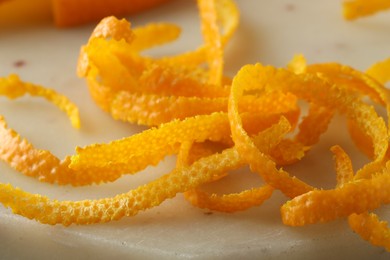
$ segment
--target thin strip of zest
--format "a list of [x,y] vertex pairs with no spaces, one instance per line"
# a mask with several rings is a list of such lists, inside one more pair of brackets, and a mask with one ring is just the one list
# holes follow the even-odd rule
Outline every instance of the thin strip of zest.
[[[358,214],[354,213],[348,216],[348,221],[350,228],[364,239],[370,242],[371,244],[384,247],[388,251],[390,251],[390,229],[385,221],[380,221],[377,215],[373,213],[363,212],[365,213]],[[337,187],[340,187],[344,184],[359,176],[354,176],[354,172],[352,167],[352,163],[350,158],[340,146],[333,146],[331,149],[335,156],[335,160],[337,179]]]
[[[230,131],[228,117],[226,113],[213,113],[209,115],[200,115],[193,117],[187,118],[181,121],[175,120],[161,125],[157,128],[153,128],[140,134],[136,135],[106,144],[97,144],[82,148],[76,148],[77,154],[72,157],[72,162],[71,167],[77,168],[83,165],[103,166],[107,164],[111,167],[116,164],[124,164],[135,165],[131,161],[135,155],[138,156],[146,155],[142,158],[150,158],[152,153],[161,154],[171,154],[178,150],[178,145],[186,141],[203,142],[204,140],[217,141],[227,143],[231,143]],[[259,113],[249,113],[244,116],[244,123],[246,127],[251,133],[255,133],[277,121],[281,115],[285,116],[293,126],[298,119],[299,111],[295,101],[295,97],[288,95],[283,100],[284,95],[271,95],[270,98],[262,99],[261,106],[252,106],[257,110],[258,108]],[[269,106],[274,108],[272,112],[261,112]]]
[[200,208],[216,211],[222,212],[231,213],[239,211],[243,211],[253,207],[262,205],[266,200],[270,198],[274,190],[270,185],[266,185],[261,187],[253,188],[236,193],[218,195],[214,193],[210,193],[197,189],[192,190],[188,191],[184,194],[186,199],[193,205]]
[[131,216],[135,215],[140,211],[148,209],[157,206],[167,199],[172,198],[177,194],[198,186],[215,178],[216,175],[221,174],[239,162],[240,157],[235,149],[228,149],[220,153],[214,154],[210,156],[194,162],[191,166],[178,168],[158,179],[128,192],[114,197],[95,200],[71,201],[63,201],[51,200],[44,196],[29,193],[5,184],[0,184],[0,202],[7,207],[11,208],[16,214],[48,224],[61,224],[65,225],[76,224],[83,224],[102,223],[114,220],[118,220],[125,216]]
[[377,80],[383,84],[385,84],[390,81],[390,58],[381,61],[374,64],[369,68],[367,69],[366,73]]
[[65,112],[70,120],[73,127],[76,128],[80,128],[80,122],[79,111],[76,105],[71,102],[67,97],[51,89],[46,88],[41,86],[26,82],[21,81],[17,75],[12,74],[5,78],[0,78],[0,94],[7,97],[11,99],[15,99],[21,97],[26,94],[30,94],[32,96],[37,96],[42,97],[52,103],[56,106],[61,110]]
[[[358,214],[354,213],[348,216],[348,221],[350,228],[364,239],[370,242],[371,244],[384,247],[388,251],[390,251],[390,229],[386,221],[380,221],[377,215],[373,213],[363,212],[365,213]],[[331,150],[335,155],[335,159],[337,178],[337,188],[357,177],[361,177],[358,175],[354,176],[354,172],[352,168],[352,164],[349,157],[342,148],[338,146],[334,146]]]
[[[231,38],[237,29],[239,22],[239,12],[237,7],[234,1],[228,0],[219,0],[214,2],[216,7],[212,10],[217,12],[217,22],[218,29],[220,33],[220,39],[221,47],[224,48]],[[170,57],[163,58],[163,59],[173,64],[186,64],[190,65],[195,66],[199,65],[207,61],[207,54],[208,50],[206,42],[195,50],[186,52],[182,54],[177,55]],[[198,10],[201,10],[200,5]],[[221,56],[221,53],[217,54]],[[215,19],[212,21],[215,22]]]
[[[198,187],[185,192],[184,195],[185,199],[189,201],[192,205],[201,208],[205,208],[216,211],[225,212],[233,212],[245,210],[251,207],[260,205],[272,195],[273,188],[266,184],[264,187],[254,188],[237,193],[218,195],[214,193],[210,193],[203,191]],[[177,167],[182,167],[188,164],[189,160],[193,158],[192,150],[193,144],[190,142],[184,142],[181,146],[178,156],[177,163]],[[246,164],[241,159],[231,170],[241,167]],[[212,181],[221,180],[226,175],[217,175]],[[200,158],[207,155],[196,154],[196,157],[200,156]],[[209,154],[209,150],[204,150],[205,154]],[[200,149],[196,149],[198,153]]]
[[217,85],[220,85],[221,83],[223,71],[223,56],[222,41],[217,21],[218,19],[217,14],[217,7],[216,5],[218,1],[200,0],[198,3],[200,12],[201,20],[201,24],[202,34],[206,45],[207,55],[207,59],[209,67],[209,83]]
[[333,152],[334,156],[335,165],[337,180],[337,187],[339,187],[348,182],[353,180],[354,174],[352,163],[350,158],[346,153],[339,145],[336,145],[331,147],[331,151]]
[[360,235],[364,239],[368,241],[372,244],[376,246],[380,246],[385,248],[386,250],[390,252],[390,229],[386,221],[381,221],[376,214],[370,213],[363,213],[361,214],[351,214],[348,218],[348,222],[353,231]]
[[35,148],[28,140],[21,138],[19,134],[12,129],[8,128],[4,118],[0,117],[0,140],[2,144],[0,147],[0,159],[5,162],[17,171],[29,176],[36,178],[40,181],[49,183],[53,183],[61,185],[65,185],[70,184],[74,186],[78,186],[94,184],[98,184],[104,182],[111,182],[122,176],[122,172],[115,167],[102,170],[92,167],[79,170],[74,170],[69,167],[71,160],[70,155],[61,160],[54,155],[49,151]]
[[252,75],[247,75],[245,69],[240,70],[233,80],[229,100],[228,109],[229,121],[233,140],[237,149],[241,154],[245,154],[245,158],[250,165],[252,170],[259,173],[265,181],[273,187],[280,190],[288,196],[293,197],[306,192],[313,188],[298,179],[290,176],[287,172],[282,169],[278,170],[275,163],[265,154],[260,151],[244,129],[238,108],[238,101],[243,94],[246,84],[252,84],[250,77]]
[[343,15],[346,20],[354,20],[363,17],[372,15],[380,11],[382,11],[390,8],[390,2],[386,0],[372,0],[368,1],[364,0],[346,0],[343,4]]
[[[190,190],[184,193],[186,199],[193,205],[202,208],[206,208],[212,210],[224,212],[233,212],[245,210],[255,206],[259,206],[272,195],[274,189],[268,185],[249,189],[236,193],[217,195],[219,194],[205,192],[198,188]],[[255,136],[254,141],[259,150],[263,151],[264,153],[268,153],[277,145],[281,142],[284,135],[290,131],[291,126],[286,119],[282,118],[279,122],[264,130]],[[181,148],[178,157],[180,160],[179,166],[188,164],[191,153],[191,145],[184,143]],[[236,169],[245,165],[245,160],[241,157],[240,164],[236,164]]]
[[326,78],[331,81],[346,88],[355,89],[363,95],[367,95],[375,101],[383,105],[388,98],[386,96],[386,89],[383,85],[389,80],[388,72],[390,68],[390,59],[388,59],[375,63],[364,73],[349,66],[337,63],[326,63],[312,64],[308,65],[304,56],[300,54],[294,56],[288,65],[288,69],[298,74],[304,74],[309,73],[318,75],[320,72],[320,76]]

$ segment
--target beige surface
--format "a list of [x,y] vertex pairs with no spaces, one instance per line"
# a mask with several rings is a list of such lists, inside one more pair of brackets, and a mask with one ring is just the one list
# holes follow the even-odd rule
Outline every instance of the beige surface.
[[[12,214],[9,210],[0,206],[0,259],[40,259],[50,257],[61,259],[94,259],[153,258],[230,259],[258,257],[262,259],[301,259],[307,257],[318,259],[343,259],[354,256],[358,259],[388,259],[390,255],[380,248],[373,247],[362,240],[349,229],[345,220],[339,220],[328,224],[297,228],[286,227],[281,224],[279,208],[286,198],[276,192],[271,200],[261,207],[235,214],[221,214],[193,208],[180,195],[156,208],[119,222],[81,227],[45,226]],[[49,104],[38,99],[25,98],[15,101],[0,99],[0,113],[6,117],[10,126],[18,131],[38,147],[51,150],[61,158],[74,152],[74,147],[120,138],[140,131],[144,128],[115,121],[99,110],[91,100],[83,81],[75,77],[75,66],[79,47],[86,42],[93,25],[60,31],[48,25],[37,28],[23,28],[0,31],[0,75],[4,76],[10,73],[18,73],[22,79],[57,89],[68,96],[80,106],[83,127],[79,131],[72,129],[65,116]],[[295,53],[304,53],[310,62],[339,61],[363,70],[374,62],[390,56],[390,13],[384,13],[374,17],[350,23],[342,20],[339,0],[273,0],[242,0],[238,2],[242,12],[240,28],[226,52],[226,72],[232,76],[243,64],[259,62],[283,67]],[[114,183],[100,186],[78,188],[50,186],[16,173],[0,163],[0,182],[9,182],[28,191],[44,194],[59,199],[99,198],[120,193],[165,173],[174,165],[174,158],[169,158],[157,168],[150,168],[135,176],[127,176]],[[334,184],[333,162],[329,147],[336,143],[341,144],[353,157],[355,169],[362,165],[364,158],[354,150],[346,134],[342,118],[337,117],[333,122],[330,132],[321,139],[321,143],[300,163],[290,170],[312,183],[327,188]],[[201,42],[196,8],[193,1],[176,0],[164,7],[131,19],[134,26],[151,21],[171,21],[183,25],[183,36],[178,42],[150,53],[162,55],[193,48]],[[381,216],[390,217],[390,210],[385,208],[381,212]],[[248,175],[248,183],[259,182],[254,176]],[[232,185],[235,180],[226,180],[226,186]],[[23,61],[24,65],[14,66],[19,61]]]

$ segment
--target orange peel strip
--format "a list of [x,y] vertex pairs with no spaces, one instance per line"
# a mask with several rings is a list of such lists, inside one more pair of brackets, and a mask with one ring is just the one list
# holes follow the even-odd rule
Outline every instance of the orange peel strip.
[[[217,12],[217,19],[220,36],[221,47],[224,48],[233,35],[237,29],[239,22],[239,12],[237,7],[233,1],[229,0],[217,0],[219,1],[214,1],[217,8],[213,10]],[[167,61],[172,64],[186,64],[192,66],[196,66],[201,64],[207,61],[207,48],[206,44],[204,44],[195,50],[186,52],[182,54],[176,55],[172,57],[166,57],[161,60]],[[200,12],[202,10],[198,4]]]
[[[281,209],[283,222],[289,225],[302,225],[311,223],[329,221],[338,217],[345,216],[355,212],[361,213],[373,208],[377,207],[382,203],[388,203],[388,198],[383,194],[378,195],[372,188],[379,190],[378,186],[383,185],[382,190],[387,184],[382,183],[377,179],[382,179],[387,180],[388,175],[376,173],[372,175],[372,179],[359,180],[348,182],[338,189],[322,191],[316,190],[312,191],[297,197],[283,205]],[[375,142],[383,143],[387,150],[387,142],[384,141],[383,137],[387,138],[387,131],[383,121],[376,114],[372,107],[365,106],[361,102],[357,107],[355,102],[344,102],[349,107],[335,106],[341,111],[346,112],[350,119],[354,120],[357,126],[361,123],[360,130],[370,136],[374,145],[379,153],[376,153],[375,162],[381,162],[385,151]],[[374,119],[369,126],[363,121],[371,117],[367,114],[371,114],[378,119]],[[374,125],[378,125],[378,127],[383,132],[381,135],[374,129],[370,128]],[[361,198],[356,197],[355,192],[360,194]],[[361,202],[356,206],[355,200]],[[371,189],[370,191],[365,190],[369,186]],[[341,94],[340,90],[334,93]],[[331,206],[332,210],[326,208]],[[336,199],[339,203],[335,204]],[[354,200],[348,199],[349,198],[354,198]]]
[[139,79],[139,83],[142,87],[142,93],[147,94],[166,96],[196,97],[201,98],[218,98],[227,97],[229,92],[229,86],[231,83],[231,79],[227,78],[223,78],[223,84],[227,84],[224,86],[206,84],[207,75],[205,71],[195,67],[191,68],[168,65],[162,62],[155,62],[147,67],[142,73]]
[[[132,136],[106,144],[98,144],[76,149],[77,154],[72,156],[71,168],[77,168],[85,166],[103,167],[107,166],[111,167],[116,164],[130,167],[133,165],[141,164],[145,167],[150,164],[156,164],[166,155],[177,153],[181,143],[188,141],[202,142],[206,140],[217,141],[224,141],[229,135],[228,123],[226,114],[222,113],[214,113],[210,115],[188,118],[183,121],[176,120],[162,125],[158,128],[153,128]],[[139,170],[132,171],[126,169],[127,172],[135,172]],[[133,160],[137,160],[136,164]],[[133,161],[131,164],[127,162]]]
[[115,180],[122,176],[122,172],[118,171],[114,166],[103,171],[93,168],[84,169],[75,171],[68,166],[71,164],[70,156],[67,156],[62,160],[53,155],[50,151],[38,149],[35,147],[25,139],[23,139],[12,129],[7,128],[6,123],[2,117],[0,117],[0,140],[2,144],[0,148],[0,159],[7,163],[16,170],[24,174],[38,179],[39,181],[64,185],[70,184],[76,186],[89,185],[95,183],[110,182]]
[[307,66],[306,71],[304,72],[319,75],[338,85],[338,86],[342,86],[348,89],[357,90],[361,95],[365,95],[369,96],[372,100],[383,105],[385,104],[388,98],[382,84],[366,74],[355,69],[349,66],[344,65],[336,63],[324,63],[320,64],[314,64]]
[[238,100],[242,95],[246,86],[257,84],[257,78],[256,71],[251,72],[251,66],[246,66],[240,70],[233,80],[229,101],[229,110],[228,108],[229,120],[233,138],[236,147],[241,154],[245,154],[246,159],[252,169],[260,174],[266,182],[275,188],[279,189],[288,196],[293,197],[306,192],[312,189],[312,187],[293,177],[289,176],[289,174],[282,170],[277,170],[274,162],[258,149],[254,143],[247,134],[242,126],[242,122],[238,110]]
[[[330,107],[346,115],[351,120],[355,121],[358,128],[369,136],[373,140],[375,160],[382,160],[386,153],[388,145],[388,135],[386,125],[383,118],[378,116],[373,106],[368,105],[360,100],[360,94],[352,90],[346,88],[335,84],[322,76],[318,77],[311,74],[299,74],[294,77],[290,75],[290,72],[282,69],[274,69],[269,66],[268,70],[274,70],[268,74],[264,73],[264,81],[268,79],[270,87],[276,85],[277,81],[283,78],[290,78],[290,84],[280,84],[279,88],[292,93],[305,100],[311,103],[315,103],[321,106]],[[262,70],[267,73],[267,67]]]
[[200,208],[229,213],[246,210],[255,206],[259,206],[263,204],[266,200],[270,198],[274,190],[271,186],[267,185],[264,186],[250,189],[237,193],[218,195],[214,193],[211,194],[207,192],[198,189],[187,191],[185,194],[185,198],[193,205]]
[[354,20],[363,17],[372,15],[380,11],[382,11],[390,8],[390,2],[386,0],[372,0],[368,1],[364,0],[346,0],[343,4],[343,15],[346,20]]
[[367,74],[374,78],[378,81],[383,84],[385,84],[390,81],[390,58],[382,61],[378,62],[374,64],[368,69],[367,68],[366,74]]
[[[184,194],[186,199],[193,205],[202,208],[206,208],[212,210],[224,212],[233,212],[245,210],[252,207],[260,205],[272,195],[274,189],[267,184],[261,187],[253,188],[237,193],[219,195],[212,193],[205,192],[198,188],[188,191]],[[254,141],[257,147],[262,151],[266,153],[270,152],[270,150],[281,142],[282,138],[291,128],[291,126],[285,118],[282,118],[277,124],[273,125],[259,133],[259,134],[255,136]],[[189,159],[191,146],[187,143],[183,145],[178,157],[182,162],[178,164],[187,164]],[[236,169],[245,165],[245,160],[241,157],[241,163],[236,165],[235,169]]]
[[353,231],[360,235],[364,239],[370,242],[372,245],[384,247],[388,251],[390,252],[390,228],[386,221],[381,221],[376,214],[370,213],[363,213],[361,214],[351,214],[348,218],[348,222]]
[[119,219],[125,216],[131,216],[136,215],[139,211],[154,207],[160,204],[165,200],[169,198],[173,198],[176,194],[196,187],[214,178],[217,174],[222,174],[238,162],[240,157],[235,149],[228,149],[220,153],[195,161],[191,166],[175,169],[170,173],[154,181],[139,187],[126,193],[118,195],[114,197],[95,200],[71,201],[63,201],[51,200],[44,196],[28,193],[15,188],[10,185],[0,184],[0,201],[3,205],[12,209],[14,213],[48,224],[61,224],[65,225],[76,224],[84,224],[101,223]]
[[[139,124],[152,125],[157,125],[177,119],[183,119],[199,115],[206,115],[215,112],[227,112],[227,98],[216,98],[178,97],[164,97],[152,95],[141,95],[131,94],[127,92],[121,92],[111,103],[110,113],[114,118],[129,122],[136,122]],[[253,112],[260,113],[266,109],[265,104],[269,105],[278,103],[270,98],[257,98],[249,97],[241,99],[240,106],[243,112]],[[275,108],[277,111],[284,106],[293,106],[281,97],[277,99],[285,103]]]
[[77,106],[70,101],[66,96],[62,95],[55,91],[41,86],[26,82],[21,81],[17,75],[12,74],[6,78],[0,78],[0,95],[6,96],[11,99],[15,99],[20,97],[26,94],[30,94],[32,96],[39,96],[44,98],[55,105],[60,109],[66,113],[70,120],[73,127],[76,128],[80,128],[80,121],[79,112]]
[[[390,69],[390,58],[385,60],[374,64],[367,70],[366,75],[360,72],[354,71],[353,74],[357,75],[367,83],[366,88],[368,87],[371,91],[376,93],[378,98],[371,97],[385,107],[386,109],[388,124],[388,129],[390,129],[390,120],[389,122],[390,114],[390,93],[388,89],[384,86],[390,79],[389,75]],[[348,120],[348,129],[353,140],[357,147],[365,153],[368,157],[373,158],[373,146],[372,141],[366,134],[357,127],[355,122]],[[386,159],[390,157],[390,151],[387,151]],[[362,92],[368,94],[364,89],[361,89]],[[357,84],[352,84],[355,86]]]
[[[79,75],[87,77],[90,89],[95,90],[98,94],[104,90],[107,100],[105,103],[109,103],[113,96],[120,95],[119,91],[126,91],[130,93],[162,95],[167,96],[206,97],[226,97],[228,92],[228,88],[214,85],[206,84],[207,75],[205,71],[199,68],[179,65],[174,66],[162,61],[142,57],[135,53],[131,52],[131,45],[121,41],[110,40],[110,41],[100,38],[95,38],[87,45],[83,49],[79,64]],[[110,71],[109,67],[118,67],[118,71]],[[224,79],[224,84],[229,84],[230,80]],[[120,75],[122,80],[117,80]],[[110,105],[106,105],[101,107],[107,107]]]
[[331,150],[334,154],[335,162],[335,167],[337,175],[337,187],[339,187],[348,182],[353,180],[354,174],[352,163],[350,158],[346,153],[339,145],[331,146]]
[[217,22],[217,1],[201,0],[198,3],[200,11],[201,21],[201,26],[202,34],[204,38],[206,49],[207,59],[209,67],[209,84],[220,85],[221,83],[223,71],[223,53],[222,46],[221,37],[219,29]]
[[162,45],[175,40],[179,37],[181,32],[181,28],[174,24],[164,23],[152,23],[144,26],[140,27],[134,29],[134,33],[136,36],[131,43],[131,47],[132,51],[138,52],[158,46]]
[[[312,73],[323,73],[320,75],[325,77],[336,84],[345,86],[347,88],[356,89],[360,94],[369,96],[372,100],[386,108],[387,116],[389,120],[390,113],[390,91],[382,84],[386,83],[386,79],[383,75],[384,71],[390,71],[389,68],[388,62],[384,61],[384,62],[374,64],[369,70],[370,70],[374,77],[371,76],[367,73],[363,73],[348,66],[332,63],[311,65],[307,67],[307,72]],[[376,81],[375,77],[379,77],[380,81]],[[388,128],[390,123],[389,121],[388,121]],[[376,74],[381,73],[380,76]]]
[[[369,136],[358,128],[355,122],[349,119],[347,123],[349,135],[358,149],[363,153],[370,159],[374,158],[373,144],[372,141]],[[386,158],[389,158],[389,150],[386,155]]]
[[[390,229],[386,221],[380,221],[377,215],[373,213],[363,212],[365,213],[358,214],[354,213],[348,216],[348,221],[349,225],[353,231],[372,244],[378,246],[382,246],[388,251],[390,251]],[[336,170],[337,176],[337,186],[339,187],[348,182],[354,180],[354,175],[351,161],[348,155],[339,146],[335,146],[330,149],[335,155]]]
[[311,146],[319,142],[319,139],[322,134],[325,133],[332,118],[333,118],[335,111],[328,107],[317,106],[317,104],[310,104],[308,114],[304,117],[299,125],[299,131],[295,137],[295,140],[305,146]]
[[18,134],[13,129],[8,129],[3,117],[0,117],[0,139],[2,144],[0,150],[0,157],[3,161],[7,162],[10,166],[28,176],[36,177],[40,180],[51,182],[50,175],[51,172],[62,172],[65,170],[64,176],[58,178],[61,179],[65,179],[69,178],[68,173],[67,166],[62,167],[59,159],[47,151],[35,149],[27,140],[22,140]]
[[356,90],[362,96],[367,95],[375,102],[385,107],[389,118],[390,112],[390,92],[384,85],[390,78],[388,75],[390,70],[390,61],[386,60],[376,63],[369,68],[366,73],[357,70],[349,66],[336,63],[327,63],[307,65],[305,59],[302,55],[296,55],[290,63],[289,68],[297,74],[310,73],[322,77],[339,86],[342,86],[348,89]]

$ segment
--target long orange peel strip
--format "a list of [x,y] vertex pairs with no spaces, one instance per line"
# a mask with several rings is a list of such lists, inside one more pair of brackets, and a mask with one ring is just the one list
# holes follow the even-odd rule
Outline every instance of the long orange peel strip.
[[[260,187],[248,189],[241,192],[221,195],[206,192],[198,188],[185,192],[185,198],[194,205],[201,208],[205,208],[216,211],[227,212],[233,212],[245,210],[252,207],[261,205],[263,202],[271,196],[274,189],[269,185],[264,185]],[[270,153],[272,149],[282,141],[283,136],[290,131],[291,126],[286,119],[282,117],[282,119],[276,124],[266,129],[259,134],[255,136],[254,141],[260,150],[266,153]],[[185,165],[190,163],[190,152],[192,146],[187,143],[184,143],[180,150],[179,156],[181,163],[178,165]],[[236,165],[236,169],[245,165],[245,160],[241,157],[240,164]],[[265,139],[267,143],[264,142]]]
[[380,11],[384,11],[385,10],[390,9],[390,2],[386,0],[372,0],[368,1],[364,0],[344,0],[343,7],[343,15],[345,19],[349,20],[353,20],[364,17],[372,15]]
[[31,194],[5,184],[0,184],[0,200],[2,204],[13,209],[13,212],[48,224],[56,224],[60,223],[64,225],[100,223],[119,219],[125,216],[131,216],[137,214],[138,212],[158,205],[168,198],[173,198],[177,193],[186,191],[208,181],[220,173],[222,174],[236,164],[239,159],[237,151],[231,149],[199,160],[190,166],[175,169],[168,174],[154,181],[139,187],[126,193],[118,195],[114,197],[97,200],[71,201],[63,201],[51,200],[44,196]]
[[[351,228],[354,232],[358,234],[364,239],[368,241],[372,244],[378,246],[382,246],[388,251],[390,251],[390,229],[386,221],[380,221],[377,215],[374,213],[363,212],[365,213],[358,214],[354,213],[348,216],[348,222]],[[339,187],[355,178],[351,160],[344,150],[339,146],[335,146],[331,148],[331,149],[335,156],[335,160],[337,179],[337,186]]]
[[[76,154],[60,160],[48,151],[37,149],[7,126],[3,118],[0,119],[0,158],[18,171],[46,182],[78,186],[113,181],[125,174],[135,174],[150,165],[157,165],[166,155],[177,155],[177,166],[164,176],[130,191],[111,198],[76,201],[57,201],[38,194],[32,194],[7,184],[0,184],[0,202],[18,214],[48,224],[83,224],[100,223],[135,215],[139,212],[156,206],[180,193],[195,206],[223,212],[233,212],[260,205],[277,189],[291,199],[280,208],[284,224],[295,226],[330,221],[340,217],[348,217],[351,228],[371,243],[390,250],[389,231],[387,224],[370,211],[390,202],[390,170],[388,142],[390,124],[377,114],[374,106],[366,102],[366,98],[385,108],[389,120],[390,110],[389,92],[384,86],[389,80],[389,59],[376,63],[364,73],[347,66],[335,63],[327,63],[307,65],[303,56],[296,56],[284,69],[258,64],[245,66],[231,79],[223,75],[223,49],[237,28],[239,13],[232,0],[198,0],[204,44],[194,50],[169,57],[154,58],[141,54],[145,50],[173,41],[179,37],[180,28],[172,24],[160,23],[132,29],[129,22],[112,17],[104,18],[95,29],[86,45],[81,48],[78,65],[78,74],[86,79],[92,96],[98,105],[117,119],[148,125],[153,127],[135,135],[105,144],[96,144],[76,149]],[[312,186],[285,171],[281,166],[299,161],[326,131],[335,113],[345,114],[351,136],[357,146],[371,157],[371,161],[354,173],[351,160],[341,147],[336,145],[331,148],[335,158],[337,184],[334,189],[323,190]],[[77,108],[65,97],[51,90],[25,82],[13,75],[0,79],[0,94],[14,99],[26,94],[43,97],[65,111],[75,127],[80,126]],[[259,175],[264,182],[263,186],[250,188],[241,192],[222,195],[202,190],[201,185],[218,181],[228,175],[230,171],[249,164],[251,172]],[[374,1],[371,5],[354,1],[344,5],[350,19],[388,8],[382,1]],[[299,98],[309,104],[307,114],[300,119]],[[360,4],[365,5],[359,12],[355,7]]]
[[5,78],[0,78],[0,95],[5,96],[11,99],[19,98],[27,94],[33,96],[37,96],[42,97],[52,103],[67,114],[74,128],[80,128],[80,121],[79,112],[77,106],[70,101],[66,96],[62,95],[51,89],[46,88],[38,85],[26,82],[21,81],[19,77],[14,74],[12,74]]

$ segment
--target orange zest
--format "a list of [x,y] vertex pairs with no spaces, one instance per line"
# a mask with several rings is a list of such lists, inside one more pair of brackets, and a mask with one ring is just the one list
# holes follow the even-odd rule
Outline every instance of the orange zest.
[[359,18],[372,15],[380,11],[384,11],[385,10],[390,9],[390,5],[389,1],[385,0],[372,0],[368,1],[362,0],[345,0],[343,4],[343,15],[345,19],[350,20],[358,19]]
[[18,76],[13,74],[5,78],[0,78],[0,95],[5,96],[11,99],[15,99],[20,97],[26,94],[33,96],[38,96],[44,98],[55,105],[67,114],[71,122],[72,126],[76,128],[80,128],[80,123],[79,112],[77,106],[71,102],[68,98],[58,93],[53,90],[34,84],[21,81]]

